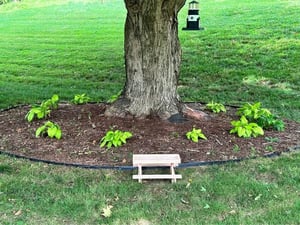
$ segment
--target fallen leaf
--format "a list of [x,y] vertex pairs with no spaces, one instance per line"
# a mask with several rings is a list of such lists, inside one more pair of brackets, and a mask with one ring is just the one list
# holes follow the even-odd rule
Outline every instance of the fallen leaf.
[[209,209],[210,207],[207,203],[203,208],[205,209]]
[[258,194],[260,195],[256,196],[254,200],[256,201],[260,199],[262,195],[263,194]]
[[117,201],[119,200],[119,197],[117,196],[115,196],[114,200]]
[[16,216],[20,216],[22,214],[22,210],[17,210],[19,211],[14,212],[15,217]]
[[229,211],[229,214],[233,215],[236,214],[236,210],[233,210]]
[[102,209],[102,214],[101,215],[106,218],[111,217],[112,213],[111,208],[112,210],[113,206],[109,205],[107,207]]
[[181,202],[184,204],[189,204],[189,202],[183,199],[181,199]]

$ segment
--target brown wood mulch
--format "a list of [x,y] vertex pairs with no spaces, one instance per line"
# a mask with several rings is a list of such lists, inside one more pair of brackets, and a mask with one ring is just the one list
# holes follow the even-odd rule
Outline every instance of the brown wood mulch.
[[[237,109],[229,106],[226,113],[215,114],[208,112],[210,119],[201,121],[190,119],[182,123],[175,123],[154,118],[139,119],[129,118],[112,118],[104,116],[105,103],[80,105],[60,104],[59,108],[52,111],[48,119],[60,125],[63,135],[61,140],[51,139],[49,137],[35,138],[35,130],[47,120],[35,120],[30,123],[24,119],[31,106],[21,106],[0,112],[0,151],[27,157],[57,162],[89,165],[112,166],[132,165],[132,154],[180,154],[182,162],[214,161],[256,157],[272,153],[280,153],[300,144],[300,124],[294,121],[284,120],[286,129],[282,132],[265,130],[265,135],[257,138],[240,138],[235,135],[229,134],[231,127],[230,121],[240,119],[235,114]],[[107,149],[99,147],[100,141],[107,131],[118,129],[124,131],[129,131],[134,135],[123,147]],[[200,140],[197,144],[189,140],[184,135],[194,127],[202,129],[208,140]],[[204,110],[204,106],[199,103],[191,103],[187,105],[195,109]]]

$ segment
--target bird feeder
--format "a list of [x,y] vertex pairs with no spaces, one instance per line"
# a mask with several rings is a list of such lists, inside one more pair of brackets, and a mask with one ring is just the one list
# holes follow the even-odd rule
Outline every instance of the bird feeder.
[[199,2],[195,1],[191,1],[189,4],[188,15],[187,20],[187,24],[186,28],[183,28],[183,30],[202,30],[205,28],[201,28],[200,25],[199,7]]

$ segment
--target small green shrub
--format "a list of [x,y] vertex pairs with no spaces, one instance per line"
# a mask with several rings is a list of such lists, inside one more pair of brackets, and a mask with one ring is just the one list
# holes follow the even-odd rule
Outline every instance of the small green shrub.
[[30,122],[36,117],[37,119],[41,119],[46,118],[49,114],[50,116],[51,109],[56,109],[58,106],[59,99],[58,95],[53,95],[52,98],[42,102],[40,105],[41,106],[36,106],[30,109],[28,113],[26,114],[25,118],[26,118],[28,122]]
[[88,97],[85,93],[83,94],[79,94],[75,95],[72,101],[72,103],[76,104],[77,105],[89,103],[87,102],[90,101],[90,97]]
[[211,101],[210,103],[206,104],[206,108],[215,113],[226,112],[226,109],[224,105],[220,103],[218,103]]
[[49,108],[50,109],[57,109],[58,107],[59,100],[59,96],[55,94],[51,97],[52,98],[47,100],[43,102],[42,101],[42,105],[44,105],[44,106]]
[[101,139],[100,146],[100,147],[104,147],[106,146],[109,150],[112,146],[116,147],[123,146],[121,145],[125,144],[127,139],[132,137],[133,136],[132,133],[125,131],[125,132],[118,130],[114,130],[116,131],[108,131],[105,136]]
[[245,116],[248,120],[252,121],[256,120],[261,117],[263,116],[267,117],[265,116],[271,115],[271,113],[268,109],[262,108],[261,109],[261,104],[262,103],[258,102],[253,104],[248,103],[244,104],[241,108],[238,109],[237,114],[237,115],[241,116]]
[[264,115],[257,119],[257,121],[258,125],[259,125],[265,129],[273,129],[279,131],[283,131],[285,127],[284,121],[277,119],[277,117],[272,114],[270,115],[264,116]]
[[62,132],[60,127],[56,123],[49,121],[48,121],[43,124],[45,125],[40,126],[36,131],[36,137],[39,137],[45,135],[49,136],[51,138],[61,139],[62,135]]
[[244,116],[251,122],[257,123],[258,125],[264,129],[274,129],[278,131],[283,131],[285,127],[285,125],[283,121],[278,119],[277,118],[276,116],[272,114],[269,110],[265,108],[261,108],[261,104],[262,103],[258,102],[253,104],[248,103],[244,104],[237,112],[237,115]]
[[251,122],[249,123],[245,116],[243,116],[237,121],[232,121],[231,124],[233,127],[230,131],[231,134],[236,133],[237,133],[238,137],[245,137],[243,138],[256,137],[262,135],[264,135],[264,132],[262,128],[256,123]]
[[26,114],[25,118],[26,118],[28,122],[30,122],[36,117],[38,118],[36,119],[41,119],[45,118],[50,114],[51,110],[47,107],[45,107],[45,106],[41,104],[41,106],[37,106],[30,109],[30,111]]
[[201,129],[199,129],[193,128],[192,130],[186,133],[186,137],[190,140],[192,140],[192,141],[197,143],[198,142],[199,138],[206,140],[207,140],[206,136],[203,134]]

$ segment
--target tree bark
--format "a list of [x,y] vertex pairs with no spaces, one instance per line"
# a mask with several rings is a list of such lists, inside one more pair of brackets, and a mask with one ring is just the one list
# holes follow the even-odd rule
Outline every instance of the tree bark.
[[126,81],[122,96],[112,105],[106,111],[106,115],[113,116],[125,116],[129,114],[138,117],[144,117],[150,115],[157,115],[162,118],[167,118],[180,112],[179,96],[177,94],[177,87],[181,57],[181,50],[178,35],[178,29],[177,14],[184,4],[186,0],[124,0],[127,10],[127,16],[125,26],[125,43],[124,47],[125,51]]

